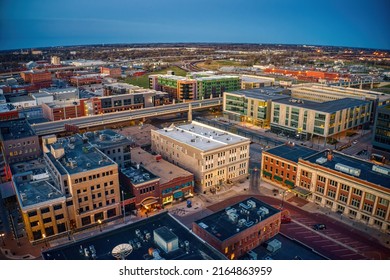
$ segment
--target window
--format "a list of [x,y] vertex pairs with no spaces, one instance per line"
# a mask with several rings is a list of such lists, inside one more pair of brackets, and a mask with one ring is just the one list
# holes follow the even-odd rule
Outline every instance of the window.
[[389,204],[389,200],[387,200],[383,198],[379,198],[379,199],[378,203],[384,206],[388,206]]
[[318,178],[318,181],[325,183],[326,179],[325,177],[318,175],[317,180]]
[[365,211],[369,213],[371,213],[373,209],[373,205],[368,203],[364,203],[363,207],[363,211]]
[[30,211],[32,212],[28,212],[28,216],[31,217],[32,217],[37,215],[37,211]]
[[362,195],[362,191],[358,189],[354,188],[353,189],[353,194],[358,195],[356,196],[361,196]]
[[342,194],[340,194],[339,197],[339,201],[341,201],[345,203],[347,202],[348,197],[346,195]]
[[356,217],[357,213],[357,212],[353,210],[349,210],[349,215],[353,217]]
[[64,215],[62,214],[58,214],[60,215],[56,215],[55,218],[57,220],[63,219],[64,217]]
[[328,200],[326,200],[326,206],[332,207],[333,206],[333,202]]
[[337,184],[337,182],[333,180],[329,180],[329,185],[336,187],[337,187],[338,182]]
[[341,189],[345,191],[349,192],[350,188],[349,186],[341,183]]
[[322,202],[322,198],[319,196],[315,196],[315,201],[321,203]]
[[58,210],[62,209],[62,204],[56,204],[58,205],[54,205],[53,208],[54,210]]
[[375,197],[376,199],[375,195],[368,193],[367,192],[365,196],[366,200],[373,201],[375,201]]
[[49,207],[44,207],[46,208],[42,208],[41,211],[42,214],[50,212],[50,211]]
[[328,190],[328,194],[327,192],[328,197],[335,198],[336,194],[336,191],[332,190]]
[[384,222],[374,219],[374,225],[381,227],[382,227],[383,223]]
[[383,208],[378,208],[376,211],[376,216],[378,216],[382,218],[384,218],[386,214],[386,210],[382,209]]
[[357,198],[352,198],[351,203],[351,205],[357,208],[359,208],[360,204],[360,200],[356,199]]
[[40,223],[37,221],[33,221],[35,222],[31,222],[30,225],[32,227],[34,227],[38,225]]
[[365,215],[361,215],[361,219],[366,222],[369,222],[370,217]]
[[43,219],[43,223],[48,223],[52,221],[51,217],[50,217]]
[[72,206],[73,205],[73,201],[71,200],[66,202],[66,206]]
[[342,212],[343,213],[345,209],[345,207],[341,205],[337,205],[337,210],[338,212]]
[[319,193],[323,194],[324,192],[324,187],[320,186],[317,186],[316,192],[317,191]]

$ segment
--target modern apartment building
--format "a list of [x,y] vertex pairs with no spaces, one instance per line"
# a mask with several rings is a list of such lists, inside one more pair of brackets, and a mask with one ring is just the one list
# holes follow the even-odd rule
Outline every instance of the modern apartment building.
[[192,228],[193,232],[223,254],[229,259],[237,259],[245,255],[249,251],[270,239],[279,233],[281,221],[281,211],[261,201],[252,197],[198,220],[193,223]]
[[373,131],[373,138],[372,140],[373,148],[372,152],[380,154],[386,157],[388,163],[390,159],[390,104],[379,106],[376,113],[374,126]]
[[241,82],[238,76],[219,75],[192,78],[170,75],[149,75],[149,85],[151,89],[160,90],[166,92],[168,92],[173,99],[180,100],[208,99],[208,98],[221,96],[226,91],[233,91],[241,89]]
[[293,138],[306,139],[313,139],[314,136],[320,139],[336,138],[340,135],[344,135],[347,130],[368,124],[370,120],[372,105],[370,101],[361,100],[353,98],[346,98],[323,102],[316,102],[305,100],[290,98],[275,100],[272,103],[271,118],[271,130],[276,133],[283,133]]
[[299,159],[296,183],[298,186],[311,192],[307,199],[349,218],[365,223],[370,226],[376,227],[383,231],[390,233],[390,190],[389,186],[390,174],[390,169],[350,156],[337,152],[328,150],[303,158]]
[[281,99],[289,98],[287,95],[283,95],[286,91],[282,88],[266,87],[256,89],[243,90],[235,91],[225,91],[223,95],[223,110],[224,116],[231,120],[250,123],[264,128],[270,126],[270,121],[272,102]]
[[152,150],[161,155],[164,159],[185,169],[193,173],[195,178],[195,185],[199,191],[205,193],[210,192],[215,193],[223,183],[242,179],[248,177],[249,155],[249,150],[250,140],[246,138],[193,121],[192,123],[178,126],[173,125],[167,128],[151,131],[152,145]]

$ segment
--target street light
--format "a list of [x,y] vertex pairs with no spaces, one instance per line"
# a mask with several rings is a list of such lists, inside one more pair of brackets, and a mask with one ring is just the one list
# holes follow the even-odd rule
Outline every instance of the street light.
[[4,239],[5,233],[1,233],[0,235],[2,239],[2,243],[4,247],[5,246],[5,242]]
[[46,234],[42,234],[42,237],[44,240],[46,248],[48,246],[46,238]]
[[284,199],[286,191],[287,192],[291,192],[291,190],[289,189],[284,190],[280,195],[282,196],[281,210],[282,208],[283,210],[284,203]]
[[102,232],[102,223],[101,219],[97,219],[99,220],[97,221],[99,226],[100,232]]

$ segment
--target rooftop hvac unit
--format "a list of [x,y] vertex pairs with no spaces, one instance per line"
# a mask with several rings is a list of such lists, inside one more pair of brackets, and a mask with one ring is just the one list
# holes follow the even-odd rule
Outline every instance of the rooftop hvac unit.
[[269,209],[265,207],[259,207],[259,211],[260,210],[266,214],[267,216],[269,213]]
[[247,203],[248,206],[250,206],[250,208],[256,208],[256,203],[252,200],[248,200]]
[[360,176],[361,170],[356,168],[351,167],[340,163],[338,163],[335,165],[335,169],[342,172],[355,176]]
[[373,165],[372,168],[373,171],[386,175],[388,175],[389,177],[390,173],[390,169],[376,165]]
[[228,215],[229,219],[230,220],[234,223],[237,223],[238,217],[239,216],[235,213],[231,213]]
[[245,219],[241,219],[239,220],[238,221],[238,226],[241,227],[246,223],[246,220]]
[[317,159],[316,158],[316,163],[321,164],[325,164],[323,163],[327,162],[327,159],[325,157],[321,157]]

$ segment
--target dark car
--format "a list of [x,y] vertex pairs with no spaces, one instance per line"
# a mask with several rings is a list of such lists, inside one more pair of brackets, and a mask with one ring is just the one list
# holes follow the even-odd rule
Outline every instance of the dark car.
[[326,229],[326,225],[324,224],[315,224],[314,226],[313,224],[313,229],[316,230],[322,230]]

